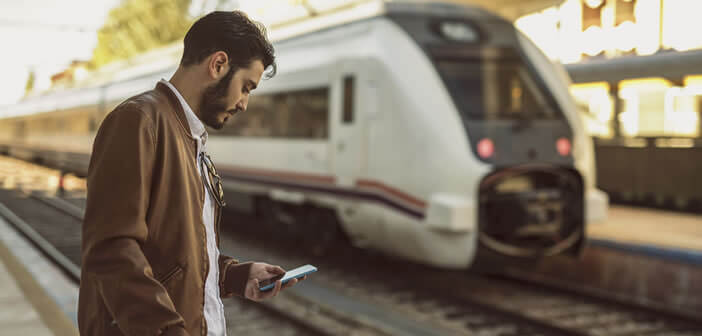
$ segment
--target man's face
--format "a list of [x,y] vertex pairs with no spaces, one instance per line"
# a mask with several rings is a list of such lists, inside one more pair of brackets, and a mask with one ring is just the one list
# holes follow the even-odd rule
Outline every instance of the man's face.
[[228,73],[218,82],[206,88],[203,94],[200,107],[200,112],[203,123],[212,128],[217,129],[221,129],[229,118],[236,113],[245,111],[247,106],[250,92],[256,88],[261,78],[264,71],[263,63],[259,60],[254,60],[248,67],[236,69],[230,69]]

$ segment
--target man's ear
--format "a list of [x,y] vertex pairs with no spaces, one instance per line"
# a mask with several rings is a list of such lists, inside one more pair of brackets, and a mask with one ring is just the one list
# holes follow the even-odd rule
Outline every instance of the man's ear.
[[229,69],[229,62],[228,57],[226,53],[222,51],[217,51],[210,56],[208,63],[208,72],[211,77],[216,80],[220,79],[226,75]]

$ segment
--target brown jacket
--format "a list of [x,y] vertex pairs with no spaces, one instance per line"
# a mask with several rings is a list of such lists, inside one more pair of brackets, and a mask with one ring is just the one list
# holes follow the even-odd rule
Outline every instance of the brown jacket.
[[[83,226],[82,269],[78,313],[79,330],[82,335],[206,335],[207,328],[203,313],[205,279],[209,270],[205,230],[202,216],[205,192],[196,164],[196,141],[192,139],[184,111],[173,93],[162,83],[157,88],[126,100],[105,118],[96,136],[89,168],[87,204]],[[250,263],[240,263],[229,257],[221,256],[219,261],[220,273],[220,291],[223,297],[242,295],[250,269]],[[219,232],[218,219],[214,231]]]

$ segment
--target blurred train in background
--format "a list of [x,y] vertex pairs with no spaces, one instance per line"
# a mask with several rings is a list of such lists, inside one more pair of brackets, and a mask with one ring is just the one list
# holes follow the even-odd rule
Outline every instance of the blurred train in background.
[[699,116],[702,109],[702,51],[693,50],[681,52],[662,52],[646,56],[631,56],[605,60],[594,60],[566,66],[574,83],[570,89],[584,114],[588,132],[594,136],[597,167],[598,186],[609,194],[613,202],[688,211],[702,212],[702,161],[698,159],[702,152],[702,121]]
[[[272,34],[278,57],[279,73],[274,79],[262,82],[248,108],[221,131],[211,131],[207,146],[225,180],[228,202],[237,209],[262,214],[276,230],[302,234],[317,243],[331,242],[338,229],[356,245],[376,249],[396,256],[441,267],[469,268],[480,254],[521,260],[562,254],[577,255],[585,244],[585,224],[605,217],[608,205],[607,195],[596,188],[593,146],[569,90],[569,78],[563,67],[548,60],[538,48],[506,20],[477,8],[437,3],[372,2],[359,5],[340,16],[315,18]],[[0,120],[0,152],[85,176],[94,134],[105,115],[117,104],[132,95],[152,88],[159,79],[171,77],[175,63],[160,69],[90,87],[62,91],[31,99],[1,112],[8,117]]]
[[609,194],[613,202],[702,213],[702,189],[698,159],[701,144],[702,78],[702,35],[688,33],[698,30],[702,24],[697,15],[702,9],[702,2],[682,0],[563,0],[527,13],[515,19],[515,25],[535,42],[551,59],[564,63],[574,83],[570,89],[583,114],[587,131],[594,139],[597,166],[598,186]]

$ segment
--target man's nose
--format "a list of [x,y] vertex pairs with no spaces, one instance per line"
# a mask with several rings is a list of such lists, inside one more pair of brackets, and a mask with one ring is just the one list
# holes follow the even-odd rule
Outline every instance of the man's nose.
[[245,96],[237,103],[236,107],[242,111],[246,111],[246,110],[248,103],[248,96],[249,95]]

